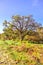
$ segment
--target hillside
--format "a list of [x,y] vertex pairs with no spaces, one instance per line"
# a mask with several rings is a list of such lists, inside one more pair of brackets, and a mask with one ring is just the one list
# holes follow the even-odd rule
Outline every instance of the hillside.
[[36,44],[25,42],[26,41],[20,42],[9,40],[6,41],[0,41],[0,65],[43,65],[43,44]]

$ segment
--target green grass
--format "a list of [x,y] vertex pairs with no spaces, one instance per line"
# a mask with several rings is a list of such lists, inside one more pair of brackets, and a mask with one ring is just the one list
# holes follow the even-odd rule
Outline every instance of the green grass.
[[[23,42],[19,41],[8,40],[4,41],[0,40],[0,55],[3,57],[0,57],[0,62],[2,62],[4,63],[1,63],[1,65],[6,65],[7,64],[8,65],[10,62],[10,65],[43,65],[43,44],[38,44],[34,43],[36,44],[26,41],[21,41]],[[4,62],[2,60],[4,57],[5,59],[4,60],[6,61]],[[42,58],[42,59],[41,60],[41,58]],[[5,64],[5,63],[6,63],[6,64]]]

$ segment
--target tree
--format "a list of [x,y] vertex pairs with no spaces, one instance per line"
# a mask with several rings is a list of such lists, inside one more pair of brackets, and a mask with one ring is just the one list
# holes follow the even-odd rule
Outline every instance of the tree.
[[[5,27],[4,29],[8,29],[9,28],[13,30],[11,31],[16,31],[18,32],[14,35],[18,35],[19,39],[22,41],[27,34],[28,34],[30,30],[35,31],[36,31],[37,28],[41,26],[36,22],[35,21],[32,16],[33,15],[28,16],[24,16],[16,15],[17,16],[12,16],[12,21],[11,22],[7,22],[6,19],[3,24]],[[12,32],[11,36],[13,34]],[[9,31],[8,30],[8,32],[9,32]]]
[[43,27],[41,27],[37,29],[37,34],[38,32],[40,40],[43,44]]

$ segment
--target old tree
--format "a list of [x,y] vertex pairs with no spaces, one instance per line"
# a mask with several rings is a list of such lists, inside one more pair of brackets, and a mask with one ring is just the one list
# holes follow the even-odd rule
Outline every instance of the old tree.
[[[17,16],[12,16],[12,20],[8,22],[8,21],[5,20],[3,24],[4,26],[4,33],[6,33],[6,37],[10,36],[8,37],[13,38],[17,38],[17,37],[21,40],[23,40],[25,37],[29,32],[30,31],[36,31],[38,27],[39,29],[40,25],[36,22],[35,21],[32,16],[33,15],[28,16],[24,16],[16,15]],[[31,34],[32,34],[32,33],[31,32]]]

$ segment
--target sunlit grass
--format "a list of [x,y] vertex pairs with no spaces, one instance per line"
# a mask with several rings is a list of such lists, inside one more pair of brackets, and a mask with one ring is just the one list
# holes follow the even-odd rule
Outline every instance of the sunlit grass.
[[[10,40],[6,40],[4,41],[0,40],[0,53],[2,57],[0,60],[1,63],[1,59],[6,58],[5,62],[9,62],[7,64],[11,63],[9,64],[12,65],[10,64],[15,65],[33,65],[31,64],[35,65],[39,65],[37,64],[42,65],[43,65],[43,44],[39,44],[33,43],[26,41],[24,41],[20,42],[22,41],[18,41],[14,40],[16,41]],[[5,65],[4,62],[0,65],[4,64]]]

